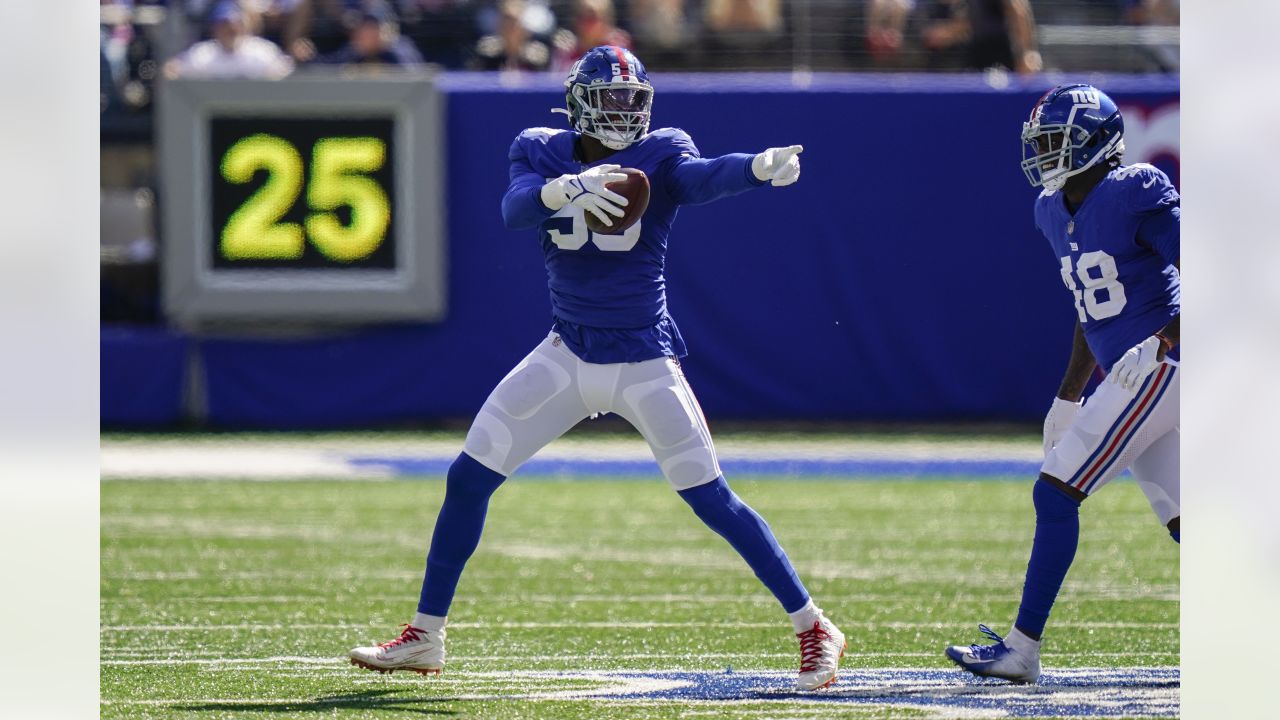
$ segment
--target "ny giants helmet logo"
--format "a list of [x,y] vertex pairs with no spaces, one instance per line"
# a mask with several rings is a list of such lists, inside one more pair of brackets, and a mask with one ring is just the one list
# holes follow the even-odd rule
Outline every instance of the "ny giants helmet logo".
[[1096,109],[1100,107],[1099,91],[1095,90],[1070,90],[1069,92],[1074,103],[1079,106]]

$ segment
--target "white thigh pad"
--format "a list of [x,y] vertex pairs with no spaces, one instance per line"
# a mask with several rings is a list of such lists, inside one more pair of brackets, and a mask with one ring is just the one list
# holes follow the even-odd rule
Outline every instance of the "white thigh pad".
[[587,411],[576,388],[572,371],[578,360],[554,343],[553,336],[545,340],[518,364],[493,390],[472,424],[465,443],[466,452],[486,467],[505,476],[510,475],[541,448],[562,434],[586,416]]
[[499,385],[492,393],[491,400],[499,409],[517,420],[528,419],[556,395],[569,387],[571,383],[570,375],[565,369],[535,352],[521,362]]
[[697,432],[694,419],[694,411],[686,400],[683,390],[672,377],[665,377],[628,387],[623,390],[623,399],[635,411],[640,430],[656,451],[670,449],[694,436]]
[[666,478],[677,491],[688,489],[711,481],[721,474],[710,435],[701,410],[674,360],[664,358],[631,365],[622,371],[620,399],[613,410],[636,426],[645,438]]

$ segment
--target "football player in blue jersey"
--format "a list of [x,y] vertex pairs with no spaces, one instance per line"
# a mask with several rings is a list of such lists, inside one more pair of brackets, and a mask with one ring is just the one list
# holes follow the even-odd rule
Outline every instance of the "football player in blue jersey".
[[[767,523],[732,491],[721,473],[706,421],[679,364],[686,347],[666,304],[664,268],[668,238],[679,206],[709,202],[768,184],[782,187],[798,180],[800,146],[772,148],[760,153],[703,158],[687,133],[670,127],[649,131],[653,90],[643,66],[632,52],[612,45],[591,49],[571,70],[564,86],[571,131],[535,127],[519,133],[509,149],[510,185],[501,203],[505,224],[512,230],[536,229],[549,279],[553,324],[550,334],[496,386],[474,420],[461,453],[448,471],[446,493],[431,542],[417,615],[400,637],[376,647],[355,648],[350,654],[353,664],[379,671],[439,672],[443,665],[446,617],[464,565],[478,545],[490,495],[535,452],[586,418],[611,411],[631,422],[648,442],[664,476],[702,521],[731,544],[790,616],[802,650],[797,687],[809,691],[831,684],[845,647],[844,636],[813,602]],[[610,228],[629,201],[606,186],[624,179],[621,167],[643,170],[651,183],[650,203],[638,222],[615,234],[593,233],[584,222],[588,212]]]
[[[1073,347],[1067,370],[1044,424],[1045,460],[1033,491],[1036,527],[1018,614],[1011,631],[1003,639],[984,625],[979,627],[994,644],[948,647],[945,654],[956,664],[978,675],[1032,683],[1039,678],[1041,637],[1051,608],[1077,551],[1080,503],[1128,468],[1175,541],[1180,541],[1179,408],[1180,212],[1178,192],[1164,173],[1149,164],[1122,165],[1123,121],[1117,106],[1106,94],[1091,86],[1077,84],[1055,87],[1038,101],[1023,128],[1023,169],[1032,186],[1044,186],[1034,206],[1035,223],[1053,249],[1077,314]],[[1081,397],[1096,366],[1107,372],[1105,379],[1083,404]]]

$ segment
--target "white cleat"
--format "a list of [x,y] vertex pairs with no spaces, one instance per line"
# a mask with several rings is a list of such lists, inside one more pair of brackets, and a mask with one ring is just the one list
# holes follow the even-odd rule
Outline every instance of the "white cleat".
[[977,676],[998,678],[1021,684],[1034,684],[1041,675],[1041,665],[1039,655],[1040,642],[1031,639],[1015,629],[1004,639],[984,625],[979,625],[979,629],[995,643],[988,645],[950,646],[945,651],[948,658],[957,665]]
[[800,643],[801,655],[801,664],[796,686],[798,690],[805,691],[817,690],[831,685],[836,679],[839,662],[847,647],[844,634],[829,620],[823,615],[819,615],[819,620],[815,622],[813,628],[797,634]]
[[441,673],[445,659],[445,629],[431,631],[404,625],[404,631],[398,638],[374,647],[360,647],[352,649],[349,654],[352,665],[381,673],[392,673],[396,670],[409,670],[424,675]]

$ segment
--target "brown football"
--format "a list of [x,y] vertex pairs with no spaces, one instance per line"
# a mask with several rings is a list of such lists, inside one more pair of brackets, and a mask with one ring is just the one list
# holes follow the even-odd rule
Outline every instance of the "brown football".
[[619,235],[636,223],[647,209],[650,197],[650,187],[648,179],[643,171],[632,168],[623,168],[617,171],[626,175],[627,179],[607,184],[607,188],[627,198],[628,204],[623,208],[625,215],[620,218],[610,216],[613,221],[613,226],[605,226],[590,212],[585,212],[585,221],[587,226],[593,233],[605,235]]

